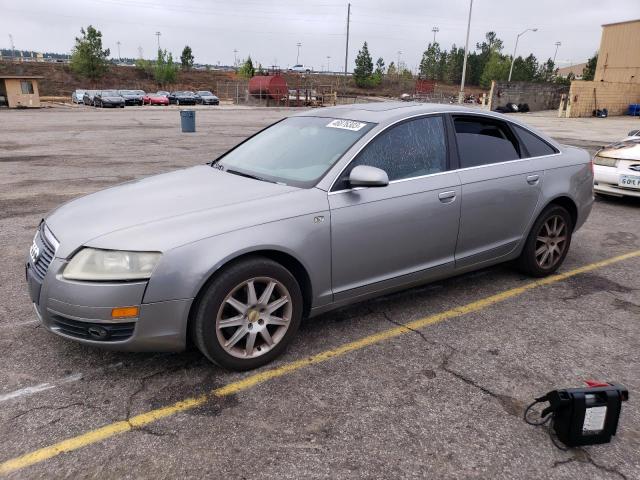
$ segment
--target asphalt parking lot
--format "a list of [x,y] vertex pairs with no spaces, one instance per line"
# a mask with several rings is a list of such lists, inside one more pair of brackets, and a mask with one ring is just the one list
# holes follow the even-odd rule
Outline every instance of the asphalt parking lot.
[[[640,201],[624,199],[597,199],[588,222],[575,236],[562,272],[568,275],[547,284],[535,284],[506,264],[352,306],[305,322],[288,352],[272,364],[252,373],[229,373],[210,364],[196,351],[172,354],[129,354],[91,349],[49,334],[36,322],[25,286],[23,263],[38,222],[47,211],[72,198],[128,180],[209,161],[256,130],[290,113],[289,109],[197,108],[197,133],[181,134],[177,108],[131,108],[108,110],[58,107],[36,111],[3,111],[0,115],[0,238],[3,266],[0,270],[0,473],[13,478],[542,478],[640,479]],[[524,424],[521,413],[532,399],[554,388],[579,386],[585,378],[619,382],[630,390],[630,401],[624,404],[618,433],[611,444],[564,451],[554,448],[545,430]],[[600,145],[619,139],[639,123],[634,118],[559,119],[547,114],[522,115],[518,117],[566,143],[594,150]]]

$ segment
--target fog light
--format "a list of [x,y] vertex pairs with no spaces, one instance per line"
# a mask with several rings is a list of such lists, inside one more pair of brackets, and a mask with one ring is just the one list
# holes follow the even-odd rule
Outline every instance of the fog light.
[[132,306],[130,307],[121,307],[113,308],[111,312],[112,318],[124,318],[137,317],[140,309],[136,306]]
[[[591,381],[586,381],[587,387],[583,388],[561,389],[552,391],[541,397],[537,398],[525,411],[524,418],[527,423],[534,425],[542,425],[551,420],[551,433],[553,441],[555,435],[563,444],[570,447],[606,443],[610,442],[612,436],[616,434],[622,402],[628,400],[628,391],[623,385]],[[541,412],[539,421],[533,421],[528,415],[529,411],[536,403],[549,402],[549,406]]]

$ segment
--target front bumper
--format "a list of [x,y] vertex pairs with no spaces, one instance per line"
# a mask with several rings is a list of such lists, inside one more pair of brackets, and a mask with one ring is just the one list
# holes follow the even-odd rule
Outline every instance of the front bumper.
[[[621,175],[639,175],[639,173],[625,168],[620,168],[598,165],[594,165],[594,191],[598,193],[620,197],[625,196],[640,198],[640,189],[627,188],[618,186],[618,181]],[[624,162],[629,164],[632,162]]]
[[[65,280],[61,275],[67,261],[54,257],[44,277],[41,281],[31,261],[26,263],[26,275],[30,295],[38,316],[48,330],[60,336],[89,345],[115,350],[128,351],[182,351],[186,345],[187,320],[192,299],[187,299],[150,303],[143,303],[143,297],[148,282],[82,282]],[[139,306],[139,316],[134,318],[115,319],[111,318],[111,308],[123,306]]]

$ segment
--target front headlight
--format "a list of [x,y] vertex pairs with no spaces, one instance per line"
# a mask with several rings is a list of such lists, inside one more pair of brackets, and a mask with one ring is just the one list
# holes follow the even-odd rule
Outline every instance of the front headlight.
[[614,158],[607,157],[603,157],[596,155],[593,160],[594,164],[596,165],[612,167],[617,167],[618,161],[618,159]]
[[149,279],[162,254],[158,252],[138,252],[96,249],[92,248],[84,248],[75,254],[63,272],[63,278],[73,280],[103,281],[114,280],[130,280]]

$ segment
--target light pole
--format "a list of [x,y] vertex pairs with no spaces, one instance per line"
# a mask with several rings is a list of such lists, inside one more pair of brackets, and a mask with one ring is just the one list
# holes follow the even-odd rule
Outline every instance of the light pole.
[[236,49],[233,50],[234,54],[234,68],[237,68],[238,61],[237,60],[237,56],[238,50]]
[[436,35],[439,31],[439,27],[435,26],[432,28],[433,36],[433,42],[435,45],[436,41]]
[[326,59],[327,57],[327,73],[331,72],[330,71],[330,62],[331,56],[327,56]]
[[120,50],[121,42],[119,41],[115,42],[117,43],[118,53],[118,58],[120,62],[121,60],[121,55]]
[[513,55],[509,74],[508,81],[511,81],[512,74],[515,60],[516,52],[518,44],[519,38],[527,32],[530,31],[535,32],[539,29],[535,28],[529,28],[517,35],[516,43],[515,43]]
[[297,50],[296,65],[299,65],[299,59],[300,49],[302,45],[299,41],[297,44],[296,42]]
[[160,39],[161,33],[162,32],[159,31],[155,32],[156,38],[157,36],[157,41],[158,51],[160,51]]
[[397,72],[398,76],[399,76],[401,72],[400,69],[401,56],[403,52],[399,50],[397,53]]
[[559,46],[561,46],[561,42],[559,41],[558,41],[554,43],[556,47],[553,59],[553,63],[555,67],[555,64],[556,58]]
[[458,98],[458,103],[462,104],[464,101],[464,90],[466,70],[468,53],[468,49],[470,29],[470,25],[471,21],[473,0],[470,0],[470,6],[469,11],[467,32],[466,36],[465,51],[463,63],[463,66],[460,91]]

